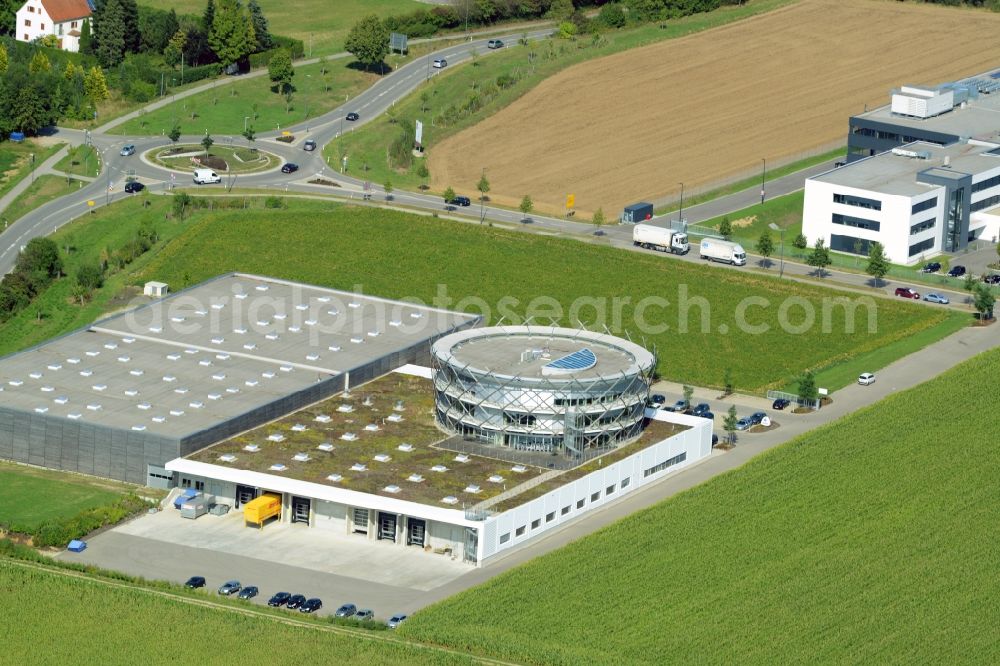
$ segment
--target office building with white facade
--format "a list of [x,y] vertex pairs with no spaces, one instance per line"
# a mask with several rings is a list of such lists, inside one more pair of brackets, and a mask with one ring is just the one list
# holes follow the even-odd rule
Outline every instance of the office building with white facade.
[[891,263],[914,265],[934,255],[963,251],[975,239],[995,241],[1000,233],[1000,218],[991,214],[991,209],[1000,205],[1000,144],[979,140],[969,140],[945,146],[919,141],[850,163],[806,180],[803,209],[803,233],[811,245],[820,238],[834,251],[867,256],[871,241],[881,242]]

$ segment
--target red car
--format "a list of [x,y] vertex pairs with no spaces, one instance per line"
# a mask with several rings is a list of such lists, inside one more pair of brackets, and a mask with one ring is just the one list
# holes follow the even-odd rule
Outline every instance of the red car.
[[899,287],[895,289],[895,295],[906,298],[915,299],[920,299],[920,294],[910,288]]

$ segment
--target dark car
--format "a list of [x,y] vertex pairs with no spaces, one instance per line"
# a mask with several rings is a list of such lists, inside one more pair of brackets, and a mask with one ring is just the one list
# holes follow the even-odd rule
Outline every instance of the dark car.
[[991,284],[1000,284],[1000,274],[990,274],[988,275],[984,275],[982,279],[984,283]]
[[359,120],[360,115],[356,112],[349,112],[345,117],[346,120],[351,121],[355,121]]
[[145,187],[141,182],[137,181],[130,181],[125,184],[124,189],[125,193],[137,193],[143,190]]
[[492,39],[488,41],[488,49],[498,49],[503,48],[504,44],[503,40],[496,39]]
[[941,268],[941,262],[931,262],[926,264],[922,267],[921,272],[926,273],[934,273],[938,272]]
[[206,586],[206,579],[201,576],[193,576],[185,582],[184,586],[188,588],[200,588]]
[[407,619],[407,615],[403,614],[395,614],[388,620],[387,625],[389,629],[394,629],[398,627],[401,623]]
[[466,207],[471,205],[471,201],[469,197],[459,195],[454,197],[446,203],[453,205],[456,205]]
[[368,609],[360,609],[355,613],[354,619],[361,621],[372,621],[374,618],[374,614],[372,610]]
[[899,287],[895,289],[895,295],[906,298],[915,299],[920,299],[920,294],[911,288],[905,287]]
[[259,593],[259,589],[255,586],[246,586],[239,592],[238,597],[241,599],[250,599],[256,597]]
[[776,410],[783,410],[790,405],[790,400],[782,398],[778,398],[772,403],[772,408]]
[[949,277],[955,278],[964,276],[967,272],[965,267],[961,265],[955,265],[947,273]]
[[699,417],[705,417],[705,414],[710,414],[711,410],[709,404],[705,403],[700,403],[694,407],[692,411],[692,415]]
[[231,580],[223,584],[218,590],[219,594],[228,596],[236,593],[241,590],[241,585],[239,581],[235,580]]
[[759,411],[752,414],[749,418],[752,424],[756,425],[760,424],[763,420],[767,416],[765,412]]
[[357,608],[355,604],[344,604],[337,609],[335,613],[336,617],[350,617],[356,614]]
[[281,173],[292,173],[298,170],[299,166],[294,163],[285,163],[281,168]]
[[322,601],[318,598],[311,598],[306,601],[299,607],[299,611],[303,613],[312,613],[317,611],[322,608]]
[[276,607],[280,607],[288,602],[292,595],[287,592],[278,592],[271,597],[267,602],[268,606]]
[[286,605],[288,609],[296,609],[301,607],[307,600],[305,596],[300,594],[296,594],[291,596],[288,600]]
[[711,444],[713,448],[718,444],[719,440],[719,438],[717,434],[713,433],[712,436]]
[[654,407],[659,407],[663,405],[666,401],[666,397],[661,394],[652,394],[649,399],[649,404]]
[[309,139],[304,142],[303,146],[303,150],[311,152],[317,148],[317,142],[311,139]]

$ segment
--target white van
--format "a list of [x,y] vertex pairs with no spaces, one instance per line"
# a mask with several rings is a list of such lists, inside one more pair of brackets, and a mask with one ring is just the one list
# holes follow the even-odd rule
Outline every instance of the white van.
[[221,177],[210,169],[199,168],[194,170],[193,181],[196,184],[204,184],[221,183]]

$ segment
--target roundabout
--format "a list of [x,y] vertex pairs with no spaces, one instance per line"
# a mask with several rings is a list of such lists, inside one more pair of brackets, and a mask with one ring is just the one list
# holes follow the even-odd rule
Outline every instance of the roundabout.
[[200,168],[208,168],[222,174],[249,174],[267,171],[279,167],[283,160],[275,154],[255,148],[213,145],[207,153],[200,144],[179,144],[149,149],[143,156],[150,164],[174,171],[191,173]]

